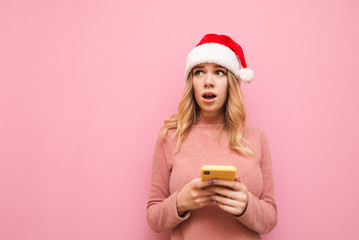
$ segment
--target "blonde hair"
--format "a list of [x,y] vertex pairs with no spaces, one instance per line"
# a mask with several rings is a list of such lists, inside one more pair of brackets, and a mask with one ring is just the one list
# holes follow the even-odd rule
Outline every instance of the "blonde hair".
[[[229,137],[229,147],[242,155],[252,155],[253,151],[244,145],[245,140],[243,137],[243,131],[246,118],[246,114],[243,99],[238,80],[233,73],[228,70],[227,72],[228,86],[228,96],[223,108],[224,118],[223,124],[220,130],[221,135],[222,130],[226,130]],[[176,129],[175,134],[177,138],[176,152],[180,149],[183,141],[188,135],[192,126],[196,123],[197,118],[200,112],[200,109],[194,97],[194,91],[192,78],[194,73],[190,72],[188,79],[187,77],[186,85],[179,103],[178,112],[170,117],[170,119],[165,120],[164,124],[159,133],[159,138],[164,139],[167,135],[169,129]]]

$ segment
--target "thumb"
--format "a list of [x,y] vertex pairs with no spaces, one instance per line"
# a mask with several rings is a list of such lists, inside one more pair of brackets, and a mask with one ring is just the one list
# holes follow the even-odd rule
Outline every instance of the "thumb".
[[236,174],[235,181],[236,181],[240,183],[241,183],[240,177],[237,175]]

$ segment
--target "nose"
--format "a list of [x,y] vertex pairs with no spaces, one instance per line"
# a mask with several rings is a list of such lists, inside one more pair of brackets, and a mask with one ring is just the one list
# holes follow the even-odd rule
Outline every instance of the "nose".
[[213,77],[212,74],[207,74],[207,75],[204,80],[204,86],[207,87],[213,87],[214,85]]

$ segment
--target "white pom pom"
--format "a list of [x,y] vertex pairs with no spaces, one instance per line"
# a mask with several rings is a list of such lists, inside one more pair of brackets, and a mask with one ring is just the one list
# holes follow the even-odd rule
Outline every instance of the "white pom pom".
[[247,68],[241,68],[239,71],[239,76],[242,81],[246,83],[250,83],[253,79],[254,77],[254,73],[251,69]]

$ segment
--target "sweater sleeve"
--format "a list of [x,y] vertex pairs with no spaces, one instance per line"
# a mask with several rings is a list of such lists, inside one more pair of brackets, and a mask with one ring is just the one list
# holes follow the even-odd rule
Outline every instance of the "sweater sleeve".
[[258,198],[249,192],[249,199],[246,211],[243,215],[237,218],[240,222],[249,228],[261,234],[267,234],[276,226],[277,222],[277,207],[275,203],[274,194],[274,184],[273,179],[272,166],[270,154],[267,138],[263,132],[261,132],[261,160],[260,165],[262,173],[263,179],[263,189],[262,193]]
[[147,206],[147,220],[149,225],[154,232],[159,232],[173,228],[188,218],[190,214],[189,212],[182,217],[178,216],[177,209],[177,194],[179,190],[170,195],[169,182],[170,178],[171,168],[168,163],[166,157],[166,140],[158,140],[155,148],[152,165],[152,175],[150,191],[150,197]]

